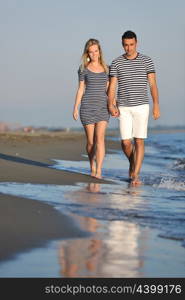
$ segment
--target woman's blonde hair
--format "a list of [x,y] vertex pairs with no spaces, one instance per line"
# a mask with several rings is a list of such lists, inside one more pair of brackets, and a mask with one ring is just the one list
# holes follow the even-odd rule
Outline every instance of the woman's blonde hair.
[[89,39],[86,43],[84,49],[83,55],[82,56],[82,60],[81,69],[83,72],[84,68],[86,68],[90,61],[89,52],[89,48],[93,45],[97,45],[100,53],[99,61],[102,66],[107,74],[108,72],[108,67],[105,62],[103,56],[102,50],[99,42],[97,39]]

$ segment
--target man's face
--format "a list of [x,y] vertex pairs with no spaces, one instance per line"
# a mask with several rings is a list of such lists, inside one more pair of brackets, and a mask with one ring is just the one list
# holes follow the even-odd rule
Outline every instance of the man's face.
[[127,55],[127,56],[131,56],[135,54],[136,52],[137,42],[135,38],[131,38],[129,39],[124,39],[123,42],[123,47]]

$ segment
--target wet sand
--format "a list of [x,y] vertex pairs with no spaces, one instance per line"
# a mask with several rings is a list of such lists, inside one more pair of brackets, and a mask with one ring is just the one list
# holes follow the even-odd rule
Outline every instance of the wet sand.
[[[53,165],[55,163],[50,159],[73,160],[87,160],[81,155],[85,153],[85,139],[83,133],[67,133],[42,133],[30,134],[14,133],[0,134],[0,150],[1,167],[0,182],[27,182],[32,183],[55,184],[74,184],[77,182],[92,182],[92,177],[85,175],[62,171],[54,170],[48,167]],[[98,180],[93,178],[93,182],[101,182]]]
[[[64,132],[50,133],[44,132],[31,134],[18,133],[0,133],[0,164],[1,168],[0,177],[0,182],[14,182],[42,184],[73,185],[77,182],[106,182],[103,180],[99,180],[86,175],[52,169],[50,167],[54,162],[50,159],[75,160],[83,160],[87,159],[82,156],[85,152],[85,138],[83,133],[68,133]],[[26,249],[38,246],[50,240],[68,238],[81,237],[86,235],[71,218],[60,213],[51,206],[42,202],[0,194],[0,238],[1,242],[0,257],[0,261],[9,258],[13,255]]]
[[11,258],[17,253],[30,249],[30,248],[43,246],[47,242],[54,239],[83,237],[87,236],[86,232],[81,230],[73,220],[73,219],[61,214],[51,206],[43,202],[17,197],[2,195],[0,195],[0,238],[1,242],[0,257],[0,261]]
[[[79,277],[84,275],[88,277],[98,276],[103,277],[150,277],[171,276],[170,262],[174,262],[174,272],[172,276],[179,274],[183,276],[184,272],[179,273],[178,268],[182,265],[182,253],[184,249],[173,241],[160,239],[155,231],[149,228],[145,228],[123,221],[110,222],[108,232],[108,221],[102,224],[94,218],[83,218],[81,223],[79,216],[67,216],[56,210],[54,206],[40,201],[0,194],[0,238],[1,242],[0,257],[0,262],[6,261],[21,253],[25,253],[29,250],[47,245],[50,241],[59,240],[61,244],[59,255],[61,270],[60,277]],[[50,168],[55,163],[51,159],[79,161],[88,159],[81,154],[85,154],[85,137],[83,132],[57,132],[53,133],[41,132],[32,134],[16,133],[0,134],[0,164],[1,168],[0,179],[2,183],[9,182],[74,186],[77,183],[111,183],[104,180],[99,180],[89,176]],[[113,149],[120,149],[120,142],[106,141],[107,152]],[[168,253],[166,256],[167,249],[171,249]],[[120,263],[124,264],[121,268]],[[124,276],[122,270],[125,270]],[[169,265],[169,269],[165,267]]]

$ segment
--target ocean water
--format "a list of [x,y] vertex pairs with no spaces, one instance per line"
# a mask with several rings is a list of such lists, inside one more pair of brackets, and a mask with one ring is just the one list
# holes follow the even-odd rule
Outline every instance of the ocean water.
[[[174,133],[168,133],[150,134],[145,144],[145,157],[141,173],[142,186],[136,188],[130,187],[127,178],[128,170],[128,163],[120,149],[112,151],[112,154],[107,154],[104,162],[103,177],[112,181],[112,185],[95,185],[95,193],[97,193],[98,205],[92,205],[89,202],[79,208],[70,207],[72,212],[103,220],[128,220],[141,225],[144,225],[159,229],[161,237],[180,241],[181,245],[185,247],[185,132],[176,132]],[[89,173],[89,168],[88,163],[83,161],[77,162],[62,161],[56,160],[56,164],[54,168],[87,174]],[[84,195],[84,199],[89,197]],[[110,137],[108,139],[116,139]]]
[[[150,134],[146,141],[145,156],[141,173],[142,185],[138,187],[131,187],[128,180],[128,162],[120,149],[109,150],[109,154],[106,155],[103,168],[103,177],[111,182],[109,184],[89,183],[90,184],[78,183],[74,186],[69,186],[11,183],[0,183],[0,193],[9,194],[42,201],[49,203],[62,212],[76,217],[88,231],[94,234],[94,239],[75,241],[62,241],[60,247],[60,261],[62,265],[59,275],[57,260],[52,258],[57,255],[52,254],[56,246],[51,245],[49,255],[48,248],[39,250],[35,253],[26,254],[29,258],[21,257],[15,262],[10,263],[10,269],[5,263],[0,270],[0,276],[19,276],[18,273],[12,273],[12,264],[23,262],[30,261],[29,255],[36,256],[38,261],[39,253],[46,253],[45,257],[52,257],[51,264],[56,266],[52,273],[43,273],[37,264],[30,274],[24,266],[21,276],[52,276],[103,276],[107,277],[122,276],[130,277],[151,276],[185,276],[185,270],[183,266],[185,262],[185,148],[185,133],[181,132]],[[147,258],[142,268],[138,257],[143,256],[139,247],[146,248],[146,234],[142,236],[140,228],[147,232],[157,232],[157,238],[164,244],[163,253],[159,253],[157,258],[153,259],[153,274],[151,270],[151,265],[147,271]],[[88,161],[64,161],[52,158],[55,162],[52,168],[80,173],[89,174],[89,166]],[[176,245],[180,246],[179,254],[173,253],[173,249]],[[74,266],[75,258],[78,262],[78,272],[74,273]],[[167,261],[166,246],[171,255]],[[96,267],[96,271],[89,267],[90,262]],[[80,250],[84,242],[86,253]],[[157,240],[153,248],[159,249]],[[70,271],[64,266],[72,264]],[[138,240],[144,241],[142,245],[138,246]],[[162,266],[160,255],[166,264]],[[91,247],[96,255],[89,252]],[[48,264],[47,258],[43,265]],[[108,139],[118,139],[113,136]],[[123,248],[126,253],[123,258]],[[93,256],[92,262],[88,256]],[[85,262],[82,256],[87,258]],[[102,265],[101,271],[98,265]],[[150,254],[154,250],[150,249]],[[158,270],[155,269],[158,264]]]

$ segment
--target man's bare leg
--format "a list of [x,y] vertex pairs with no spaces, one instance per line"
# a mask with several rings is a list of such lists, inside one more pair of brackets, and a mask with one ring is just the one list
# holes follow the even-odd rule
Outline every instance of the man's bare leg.
[[139,180],[139,175],[141,168],[144,156],[144,139],[137,138],[136,137],[134,141],[135,147],[135,167],[132,180],[132,184],[135,185],[140,185],[141,183],[140,178]]
[[122,149],[127,158],[128,158],[130,166],[129,164],[129,177],[132,178],[134,173],[135,167],[135,147],[132,143],[131,139],[125,139],[127,140],[122,140],[121,143]]

